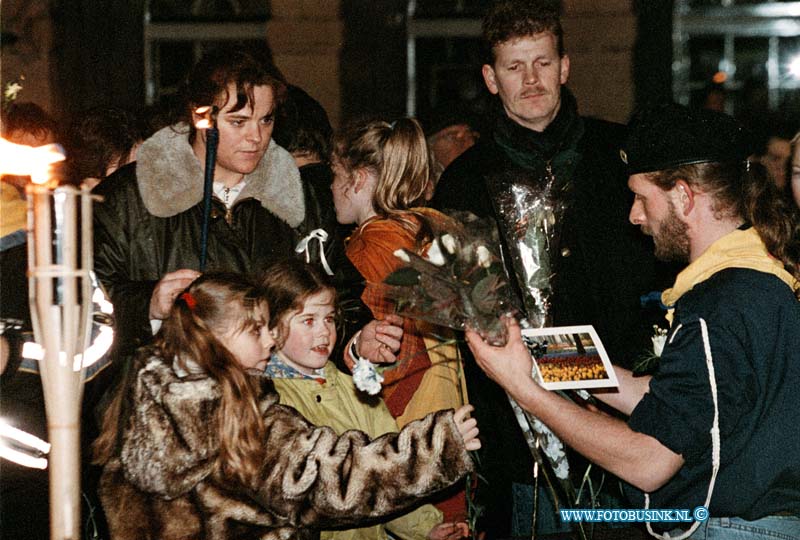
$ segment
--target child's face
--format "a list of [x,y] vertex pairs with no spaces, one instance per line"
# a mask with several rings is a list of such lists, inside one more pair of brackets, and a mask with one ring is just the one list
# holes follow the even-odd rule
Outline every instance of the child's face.
[[288,332],[286,340],[280,351],[280,355],[285,362],[303,373],[311,375],[313,371],[322,367],[327,363],[336,340],[334,297],[332,292],[327,290],[309,296],[304,303],[303,309],[287,315],[289,319],[286,324]]
[[244,329],[236,327],[219,337],[220,341],[234,356],[241,366],[247,369],[254,369],[263,370],[268,361],[275,342],[268,328],[268,315],[264,314],[261,323],[253,327]]

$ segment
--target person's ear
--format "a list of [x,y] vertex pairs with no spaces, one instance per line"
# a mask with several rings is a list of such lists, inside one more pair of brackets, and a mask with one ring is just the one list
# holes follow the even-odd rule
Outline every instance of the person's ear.
[[570,70],[570,60],[569,55],[565,54],[561,57],[560,80],[560,84],[565,85],[568,81]]
[[484,81],[490,93],[495,95],[498,94],[499,90],[496,80],[496,76],[495,71],[492,66],[488,64],[484,64],[482,67],[482,73]]
[[686,216],[691,212],[695,204],[695,195],[692,189],[686,181],[682,179],[676,180],[675,188],[680,210],[681,210],[682,215]]
[[359,168],[354,171],[353,178],[353,187],[354,193],[358,193],[365,188],[369,179],[369,174],[365,168]]

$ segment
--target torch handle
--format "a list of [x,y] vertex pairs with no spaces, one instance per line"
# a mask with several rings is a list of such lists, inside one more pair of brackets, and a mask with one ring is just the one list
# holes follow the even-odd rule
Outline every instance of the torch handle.
[[206,147],[204,179],[203,212],[203,222],[201,232],[200,272],[205,271],[207,259],[208,241],[208,233],[210,225],[211,202],[213,190],[213,182],[217,150],[219,138],[219,132],[216,127],[212,127],[206,130]]

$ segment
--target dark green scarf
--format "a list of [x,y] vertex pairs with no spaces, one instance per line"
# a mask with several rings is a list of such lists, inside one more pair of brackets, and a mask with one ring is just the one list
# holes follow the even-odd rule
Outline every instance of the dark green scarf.
[[499,102],[495,129],[493,135],[495,141],[509,158],[515,166],[545,175],[548,164],[556,178],[566,181],[571,178],[578,164],[579,156],[577,146],[584,132],[584,123],[578,114],[576,100],[569,90],[562,86],[561,91],[561,106],[553,122],[541,133],[522,126],[509,118]]

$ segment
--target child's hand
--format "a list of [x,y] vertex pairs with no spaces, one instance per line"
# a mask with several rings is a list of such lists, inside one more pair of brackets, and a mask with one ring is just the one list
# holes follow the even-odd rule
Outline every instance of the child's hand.
[[468,418],[468,416],[475,408],[470,405],[464,405],[456,410],[454,416],[454,420],[462,437],[467,450],[477,450],[481,448],[481,443],[478,437],[479,431],[477,425],[477,421],[473,418]]
[[463,538],[469,537],[469,528],[466,522],[447,522],[445,523],[441,523],[433,527],[426,537],[430,540],[459,540]]

